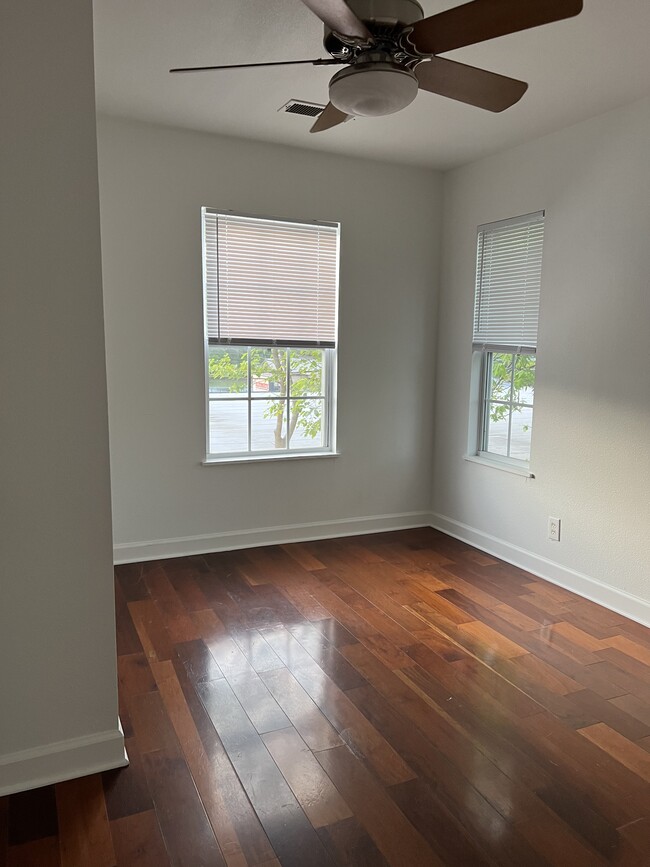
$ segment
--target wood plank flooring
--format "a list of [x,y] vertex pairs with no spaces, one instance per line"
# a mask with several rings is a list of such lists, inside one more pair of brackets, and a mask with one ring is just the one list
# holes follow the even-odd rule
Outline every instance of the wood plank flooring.
[[10,867],[353,867],[544,867],[650,866],[650,630],[432,530],[422,529],[337,540],[262,548],[122,566],[115,569],[121,717],[131,763],[128,768],[0,799],[0,864]]

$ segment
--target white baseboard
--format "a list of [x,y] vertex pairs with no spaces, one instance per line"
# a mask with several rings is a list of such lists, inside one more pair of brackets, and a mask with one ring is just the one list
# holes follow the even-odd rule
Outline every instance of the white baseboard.
[[279,544],[284,544],[430,526],[553,583],[645,625],[650,627],[650,602],[470,526],[440,514],[425,512],[405,513],[349,518],[334,521],[314,522],[226,532],[204,535],[114,544],[114,563],[120,564]]
[[124,738],[120,727],[113,730],[101,732],[89,736],[80,737],[6,755],[0,757],[0,797],[17,792],[35,788],[128,765],[128,759],[124,747]]
[[430,517],[430,525],[436,529],[529,572],[536,576],[562,587],[646,626],[650,626],[650,602],[588,576],[460,522],[433,512]]
[[214,534],[126,543],[114,544],[114,562],[118,564],[168,558],[270,545],[284,544],[413,528],[429,525],[430,512],[411,512],[405,513],[349,518],[333,521],[314,522],[245,530],[230,531]]

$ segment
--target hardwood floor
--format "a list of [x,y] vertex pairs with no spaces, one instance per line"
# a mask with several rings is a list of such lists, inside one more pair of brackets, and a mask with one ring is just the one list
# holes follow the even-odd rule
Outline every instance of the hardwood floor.
[[0,799],[0,863],[13,867],[279,867],[410,867],[446,865],[453,867],[582,867],[650,865],[650,630],[428,528],[345,539],[207,555],[117,567],[116,588],[121,717],[131,764],[127,768]]

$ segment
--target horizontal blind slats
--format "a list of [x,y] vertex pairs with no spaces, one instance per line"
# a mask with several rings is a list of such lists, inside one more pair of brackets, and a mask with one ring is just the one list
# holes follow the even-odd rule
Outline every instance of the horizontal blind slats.
[[473,341],[474,345],[519,346],[535,347],[537,339],[544,225],[542,212],[479,227],[477,250],[477,267]]
[[204,272],[208,339],[212,342],[257,342],[260,338],[277,343],[312,343],[316,345],[335,345],[338,277],[338,227],[333,225],[292,223],[219,213],[203,209]]

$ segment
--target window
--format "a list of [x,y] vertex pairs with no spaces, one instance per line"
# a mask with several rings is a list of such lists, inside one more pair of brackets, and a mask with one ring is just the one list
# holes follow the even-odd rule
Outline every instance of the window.
[[473,340],[474,360],[474,392],[476,429],[474,453],[483,457],[526,468],[530,459],[535,381],[537,338],[544,224],[544,212],[533,214],[479,227],[478,234],[476,285]]
[[202,209],[206,348],[207,426],[207,459],[219,459],[327,453],[334,452],[334,391],[336,359],[339,224],[279,221]]

